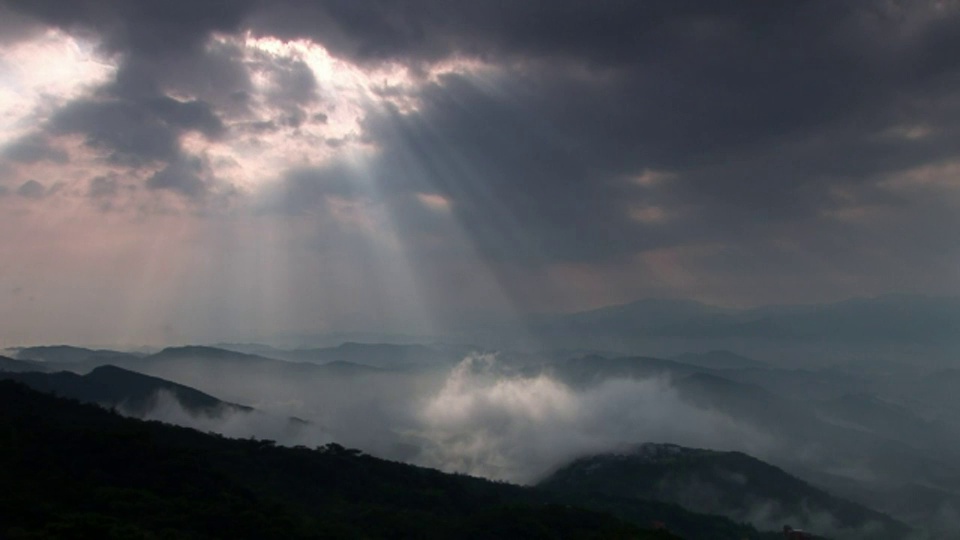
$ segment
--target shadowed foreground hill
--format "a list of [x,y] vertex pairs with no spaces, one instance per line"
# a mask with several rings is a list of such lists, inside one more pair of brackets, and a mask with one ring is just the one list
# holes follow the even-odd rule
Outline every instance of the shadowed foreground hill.
[[[609,514],[567,506],[569,500],[531,489],[385,461],[334,445],[317,449],[276,447],[271,441],[234,440],[158,423],[125,418],[98,407],[42,394],[12,381],[0,381],[0,492],[0,538],[562,538],[610,538],[661,539],[678,538],[665,532],[645,530]],[[671,505],[622,500],[635,515],[671,513],[697,531],[690,538],[760,538],[756,531],[719,517],[696,515]]]

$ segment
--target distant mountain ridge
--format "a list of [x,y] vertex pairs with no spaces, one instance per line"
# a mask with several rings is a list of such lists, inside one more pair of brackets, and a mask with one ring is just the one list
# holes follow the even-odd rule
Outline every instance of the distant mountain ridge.
[[[413,344],[368,344],[347,342],[335,347],[285,350],[257,344],[223,344],[219,346],[189,345],[167,347],[151,354],[137,354],[117,351],[58,345],[23,348],[16,350],[17,360],[11,359],[9,370],[18,369],[16,362],[32,362],[36,370],[54,371],[65,370],[83,373],[102,365],[110,364],[141,372],[150,372],[161,367],[165,363],[180,362],[186,359],[205,362],[209,367],[238,363],[248,368],[271,369],[317,373],[328,371],[340,374],[371,372],[383,369],[409,369],[452,366],[461,360],[469,349],[443,348]],[[0,361],[0,370],[5,365]]]
[[96,368],[85,376],[69,372],[45,373],[32,372],[18,373],[0,373],[0,378],[20,382],[36,390],[111,408],[120,408],[130,414],[141,416],[152,410],[156,405],[160,393],[166,393],[189,413],[217,417],[230,412],[251,412],[253,408],[222,401],[210,395],[184,385],[106,364]]
[[46,346],[26,347],[17,349],[16,354],[17,359],[53,363],[73,363],[85,361],[92,357],[96,357],[104,359],[113,358],[119,358],[131,356],[140,356],[136,354],[104,349],[91,349],[66,345],[50,345]]
[[[250,374],[261,372],[283,372],[295,377],[304,373],[320,374],[357,375],[380,371],[375,367],[347,362],[331,362],[329,366],[310,362],[289,361],[209,346],[188,345],[168,347],[149,355],[138,355],[114,351],[96,351],[79,348],[71,348],[70,360],[65,362],[45,361],[37,364],[49,371],[71,371],[77,373],[86,373],[101,366],[110,365],[171,380],[176,373],[176,368],[189,367],[193,370],[200,370],[225,377],[236,375],[235,368],[244,368]],[[82,356],[81,351],[86,351],[87,356]],[[48,349],[60,349],[60,345]]]
[[645,299],[626,304],[569,314],[541,316],[533,320],[532,329],[544,339],[570,334],[583,337],[617,338],[632,341],[645,337],[702,339],[741,338],[776,340],[825,340],[833,342],[860,342],[864,341],[897,342],[960,342],[960,297],[933,297],[909,294],[890,294],[871,298],[856,298],[833,303],[802,305],[786,305],[741,309],[725,308],[684,300]]
[[671,357],[671,359],[682,363],[694,365],[712,369],[762,369],[772,367],[768,363],[751,358],[726,350],[714,350],[701,353],[686,353]]
[[425,367],[451,365],[461,360],[469,349],[463,348],[438,347],[420,344],[369,343],[345,342],[333,347],[290,349],[281,349],[259,344],[219,344],[218,348],[295,362],[306,362],[320,364],[343,362],[381,368]]
[[576,388],[619,377],[637,378],[663,377],[675,380],[694,374],[706,374],[749,385],[761,386],[773,392],[786,396],[820,397],[826,399],[840,396],[863,384],[860,380],[849,374],[825,370],[807,370],[778,368],[757,360],[726,351],[713,351],[708,353],[679,355],[671,358],[664,358],[644,356],[607,356],[591,355],[560,360],[526,368],[527,373],[535,373],[539,368]]
[[45,367],[41,363],[23,360],[12,359],[4,356],[0,356],[0,371],[16,372],[33,371],[46,371]]

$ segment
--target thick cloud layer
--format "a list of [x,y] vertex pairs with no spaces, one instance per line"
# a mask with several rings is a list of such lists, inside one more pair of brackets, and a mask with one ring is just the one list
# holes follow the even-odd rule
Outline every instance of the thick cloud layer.
[[[955,2],[805,3],[697,2],[477,2],[220,1],[4,0],[0,44],[16,76],[0,98],[0,193],[12,193],[29,184],[30,196],[2,198],[10,210],[33,208],[3,226],[33,231],[43,215],[87,211],[87,236],[103,213],[162,232],[159,216],[181,215],[185,230],[230,228],[236,219],[266,220],[291,243],[324,255],[296,258],[286,294],[297,295],[323,273],[309,258],[355,267],[373,251],[382,266],[401,267],[417,301],[392,305],[385,310],[433,312],[436,319],[465,318],[465,304],[501,313],[583,308],[648,295],[674,295],[732,304],[839,298],[902,289],[956,294],[957,246],[943,232],[957,227],[957,145],[960,8]],[[55,66],[54,44],[84,61],[74,77],[21,68],[20,57]],[[214,267],[249,257],[203,231],[198,252],[215,254]],[[300,311],[290,318],[335,320],[337,309]],[[259,276],[239,275],[236,290],[255,288]],[[377,309],[365,309],[355,320],[374,325]],[[91,189],[110,178],[119,189]],[[318,288],[334,290],[339,284],[322,278]],[[39,193],[29,182],[60,188]]]

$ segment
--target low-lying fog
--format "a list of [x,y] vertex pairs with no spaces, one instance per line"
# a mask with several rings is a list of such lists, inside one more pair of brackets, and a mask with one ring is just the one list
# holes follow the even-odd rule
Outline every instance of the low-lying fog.
[[580,456],[609,451],[646,441],[668,441],[687,446],[742,450],[756,455],[766,453],[774,441],[755,429],[717,411],[698,408],[681,400],[667,378],[608,380],[581,390],[576,390],[547,374],[505,376],[497,371],[495,355],[468,357],[451,370],[441,386],[413,405],[410,427],[403,431],[419,450],[412,458],[418,463],[437,468],[522,483],[534,482],[554,468]]
[[[162,392],[145,417],[237,437],[258,437],[284,444],[314,446],[334,442],[385,458],[521,484],[534,484],[578,457],[624,450],[646,442],[679,444],[688,447],[741,451],[782,468],[808,482],[939,535],[960,533],[960,468],[960,422],[947,415],[957,401],[949,392],[936,391],[951,374],[907,376],[886,366],[873,372],[835,369],[807,370],[785,369],[728,353],[678,356],[672,359],[474,353],[436,354],[427,361],[406,361],[390,366],[381,359],[362,364],[363,354],[349,361],[303,362],[201,348],[182,348],[147,356],[108,357],[66,367],[83,373],[96,364],[109,363],[192,387],[225,401],[253,407],[254,412],[231,408],[219,415],[196,414],[183,408],[174,396]],[[767,524],[771,511],[761,503],[749,511],[754,524]]]
[[[165,395],[146,417],[232,436],[267,438],[283,444],[312,446],[334,441],[382,457],[405,461],[449,471],[526,484],[535,482],[555,468],[579,456],[624,448],[645,441],[666,441],[687,446],[743,451],[756,456],[768,455],[776,446],[773,437],[718,410],[702,408],[682,400],[667,375],[640,379],[624,378],[604,380],[582,388],[573,387],[547,372],[520,371],[500,364],[495,354],[471,354],[455,365],[407,370],[378,370],[346,366],[295,373],[258,368],[253,376],[239,369],[226,376],[223,366],[209,366],[199,358],[152,364],[145,372],[199,389],[225,400],[255,407],[255,413],[234,411],[218,418],[192,414]],[[308,422],[291,427],[289,417]]]

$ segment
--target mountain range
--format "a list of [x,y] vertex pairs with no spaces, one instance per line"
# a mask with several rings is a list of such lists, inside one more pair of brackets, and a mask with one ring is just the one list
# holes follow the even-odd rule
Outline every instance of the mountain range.
[[785,344],[810,344],[826,350],[825,345],[881,348],[892,346],[950,347],[953,352],[960,343],[960,297],[932,297],[908,294],[892,294],[870,298],[857,298],[834,303],[801,305],[766,306],[754,308],[724,308],[687,300],[647,299],[625,304],[569,314],[544,315],[533,318],[528,329],[540,342],[565,347],[597,347],[623,351],[648,349],[668,343],[752,343],[756,345]]
[[[916,527],[937,521],[949,532],[951,508],[960,508],[959,427],[950,413],[956,400],[950,391],[953,371],[949,369],[911,375],[909,371],[889,371],[882,363],[875,372],[834,367],[791,369],[726,350],[708,350],[669,357],[594,355],[558,359],[521,353],[522,362],[504,362],[502,377],[532,377],[545,373],[580,394],[614,379],[663,379],[678,398],[696,409],[727,417],[770,438],[775,444],[763,452],[748,449],[758,458],[829,492],[885,513]],[[315,420],[344,444],[359,446],[383,456],[414,461],[418,448],[399,448],[389,430],[410,420],[402,407],[415,405],[423,394],[441,389],[452,365],[450,349],[429,345],[350,344],[313,350],[313,360],[300,361],[254,354],[213,347],[173,347],[148,355],[89,349],[51,347],[19,350],[17,359],[0,360],[0,369],[71,370],[78,378],[105,364],[162,378],[232,402],[253,404],[259,409]],[[673,313],[679,317],[697,306],[685,305]],[[428,361],[418,364],[415,352],[423,353]]]
[[[626,509],[619,515],[589,509],[597,498],[557,492],[514,486],[381,460],[335,444],[315,449],[278,447],[272,441],[229,439],[182,428],[121,417],[104,409],[39,393],[11,381],[0,381],[0,481],[7,488],[0,492],[0,536],[12,538],[143,538],[147,537],[184,538],[590,538],[677,539],[667,529],[685,538],[742,539],[777,538],[721,517],[693,513],[668,503],[612,497],[606,505]],[[653,516],[660,530],[651,530]]]
[[222,401],[210,395],[187,386],[110,365],[96,367],[85,376],[70,372],[43,373],[37,372],[0,372],[0,378],[20,382],[36,390],[89,403],[94,403],[109,408],[117,408],[135,416],[143,416],[155,408],[160,395],[167,394],[190,414],[217,417],[236,412],[252,412],[253,408]]

